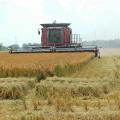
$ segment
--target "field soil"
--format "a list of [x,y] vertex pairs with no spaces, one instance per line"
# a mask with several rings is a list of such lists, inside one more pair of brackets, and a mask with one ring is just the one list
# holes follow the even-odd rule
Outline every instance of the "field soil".
[[[120,120],[120,53],[120,49],[101,49],[101,59],[96,58],[92,59],[81,67],[75,72],[71,72],[64,77],[58,77],[54,75],[53,77],[48,77],[44,80],[39,81],[34,77],[28,77],[10,78],[12,77],[4,78],[0,78],[0,120]],[[77,60],[72,57],[71,61],[79,61],[80,56],[76,56]]]

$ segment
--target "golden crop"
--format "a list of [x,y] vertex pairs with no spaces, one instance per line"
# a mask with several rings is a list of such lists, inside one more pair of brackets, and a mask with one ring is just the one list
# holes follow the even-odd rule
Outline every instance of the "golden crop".
[[10,76],[10,77],[29,76],[33,76],[37,75],[41,71],[48,75],[54,74],[54,70],[55,66],[60,65],[62,68],[69,65],[73,66],[77,65],[77,66],[82,64],[85,63],[91,59],[94,55],[93,53],[48,53],[38,53],[30,54],[32,53],[26,54],[11,54],[3,52],[1,52],[0,55],[0,77],[6,77]]
[[[44,79],[38,79],[32,77],[25,78],[27,77],[13,78],[0,78],[0,116],[0,120],[120,120],[120,81],[119,83],[120,77],[120,57],[118,56],[103,57],[100,59],[94,59],[90,61],[86,64],[82,62],[80,57],[82,54],[78,53],[74,53],[75,59],[68,59],[65,64],[65,60],[62,64],[54,61],[55,65],[51,64],[54,70],[51,72],[55,72],[59,75],[66,72],[70,77],[58,77],[56,76],[52,77],[48,77]],[[46,63],[46,69],[42,69],[43,73],[47,69],[50,70]],[[11,55],[14,56],[22,56],[25,54],[20,54],[18,55]],[[30,75],[29,65],[27,66],[28,71]],[[34,56],[35,54],[27,54],[29,56]],[[59,54],[58,56],[66,58],[62,56],[64,54]],[[19,75],[16,70],[14,75]],[[38,65],[36,68],[36,73],[37,71],[42,72],[37,69]],[[42,54],[36,54],[38,56],[44,55]],[[34,71],[35,67],[30,69]],[[16,65],[14,69],[18,69]],[[22,63],[22,60],[17,62]],[[21,68],[24,72],[26,70]],[[67,54],[66,57],[70,57]],[[76,72],[73,74],[70,72]],[[48,60],[49,64],[51,61]],[[88,62],[88,57],[86,61]],[[53,56],[52,58],[54,58],[54,54]],[[7,65],[11,63],[9,62]],[[82,64],[82,68],[80,67]],[[23,75],[23,71],[21,75]],[[43,78],[42,73],[41,75],[42,77]],[[84,54],[90,54],[85,53]],[[28,61],[29,64],[29,58]]]

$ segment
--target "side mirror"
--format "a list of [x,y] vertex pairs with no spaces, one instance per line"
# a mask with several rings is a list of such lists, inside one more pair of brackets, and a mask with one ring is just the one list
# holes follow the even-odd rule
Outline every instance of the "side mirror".
[[38,29],[38,35],[40,35],[40,31]]

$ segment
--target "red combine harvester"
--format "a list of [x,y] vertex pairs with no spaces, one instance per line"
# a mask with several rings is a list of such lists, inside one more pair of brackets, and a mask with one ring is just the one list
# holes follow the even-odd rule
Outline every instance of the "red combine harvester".
[[[10,49],[9,53],[46,53],[61,52],[59,53],[64,52],[94,52],[96,57],[100,57],[99,48],[96,46],[86,46],[82,45],[82,40],[81,42],[80,34],[72,34],[72,29],[69,27],[70,23],[53,23],[51,24],[41,24],[42,27],[41,32],[42,30],[41,41],[41,46],[30,46],[28,50],[19,49],[19,50]],[[40,30],[38,30],[38,34],[40,34]]]

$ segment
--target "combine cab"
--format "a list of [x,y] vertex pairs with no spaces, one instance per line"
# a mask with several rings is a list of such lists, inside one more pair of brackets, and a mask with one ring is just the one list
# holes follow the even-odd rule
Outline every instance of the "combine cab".
[[[17,50],[11,49],[8,51],[11,53],[43,53],[60,52],[94,52],[96,57],[98,56],[98,57],[100,56],[98,47],[96,46],[86,46],[82,45],[82,40],[81,42],[80,34],[72,34],[72,29],[69,27],[70,23],[54,23],[52,24],[41,24],[42,27],[41,32],[41,46],[29,46],[29,49],[25,50],[21,49]],[[38,34],[40,34],[40,30],[38,30]]]

